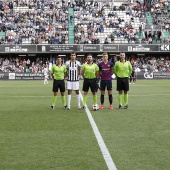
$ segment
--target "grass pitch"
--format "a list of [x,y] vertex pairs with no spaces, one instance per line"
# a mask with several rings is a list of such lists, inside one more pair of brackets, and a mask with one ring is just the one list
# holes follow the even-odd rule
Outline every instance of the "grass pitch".
[[[45,86],[42,81],[0,81],[0,169],[5,170],[46,170],[50,169],[57,170],[104,170],[108,169],[104,160],[85,111],[77,109],[77,103],[75,93],[72,93],[71,110],[63,110],[60,94],[58,95],[57,104],[54,111],[50,111],[50,107],[52,98],[52,82]],[[129,110],[118,110],[117,93],[115,89],[116,82],[113,80],[113,98],[114,110],[109,110],[108,97],[106,93],[105,97],[105,110],[91,111],[92,101],[92,96],[89,92],[87,104],[109,151],[118,170],[167,170],[170,166],[170,87],[169,80],[141,80],[134,84],[130,84],[129,101]],[[100,91],[97,96],[100,97]]]

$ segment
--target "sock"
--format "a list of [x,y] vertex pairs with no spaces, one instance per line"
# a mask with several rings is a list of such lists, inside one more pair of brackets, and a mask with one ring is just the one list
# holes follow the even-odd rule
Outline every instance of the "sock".
[[119,105],[123,106],[122,105],[122,94],[118,94],[118,99]]
[[95,95],[97,94],[93,95],[93,98],[94,104],[97,104],[97,95]]
[[78,93],[77,96],[78,108],[80,105],[80,95]]
[[67,104],[70,109],[71,98],[71,95],[68,95],[67,98]]
[[101,105],[105,104],[104,103],[104,95],[101,95],[100,97]]
[[63,106],[66,106],[66,99],[65,95],[60,97],[62,97],[62,100]]
[[124,94],[124,101],[126,107],[128,104],[128,94]]
[[57,100],[57,96],[53,96],[52,101],[52,106],[55,106]]
[[87,100],[87,95],[84,95],[83,98],[83,104],[85,107]]
[[109,101],[110,105],[112,105],[113,99],[112,94],[109,94]]

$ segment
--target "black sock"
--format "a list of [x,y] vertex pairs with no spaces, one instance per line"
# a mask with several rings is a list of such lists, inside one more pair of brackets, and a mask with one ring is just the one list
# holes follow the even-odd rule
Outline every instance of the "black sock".
[[112,93],[111,95],[110,93],[109,98],[110,105],[112,105],[113,100]]
[[104,102],[104,95],[101,95],[100,98],[101,103],[103,106]]

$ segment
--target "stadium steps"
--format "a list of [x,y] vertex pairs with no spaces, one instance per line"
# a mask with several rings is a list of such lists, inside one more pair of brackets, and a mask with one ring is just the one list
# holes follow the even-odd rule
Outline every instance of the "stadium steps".
[[169,32],[165,31],[163,33],[165,41],[166,40],[168,39],[170,35]]
[[141,32],[137,32],[137,34],[140,40],[141,39],[143,38],[143,33]]
[[147,22],[150,26],[154,24],[153,23],[152,17],[150,13],[151,12],[145,12],[145,14]]
[[[69,44],[74,44],[74,12],[73,8],[69,8],[68,11],[68,17],[69,15],[68,24],[68,30]],[[72,23],[70,21],[70,17],[72,14],[73,18]]]

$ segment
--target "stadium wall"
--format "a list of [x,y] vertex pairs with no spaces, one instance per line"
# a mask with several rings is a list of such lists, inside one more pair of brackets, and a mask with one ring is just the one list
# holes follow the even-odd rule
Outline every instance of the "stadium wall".
[[26,53],[24,54],[31,53],[36,53],[34,54],[43,53],[69,53],[73,51],[78,52],[76,53],[83,52],[132,52],[136,53],[143,52],[158,52],[156,53],[163,52],[170,52],[170,45],[162,44],[153,44],[155,45],[149,44],[117,44],[119,45],[113,44],[92,44],[88,45],[86,44],[70,45],[72,44],[64,45],[58,45],[53,44],[49,45],[0,45],[0,53]]

